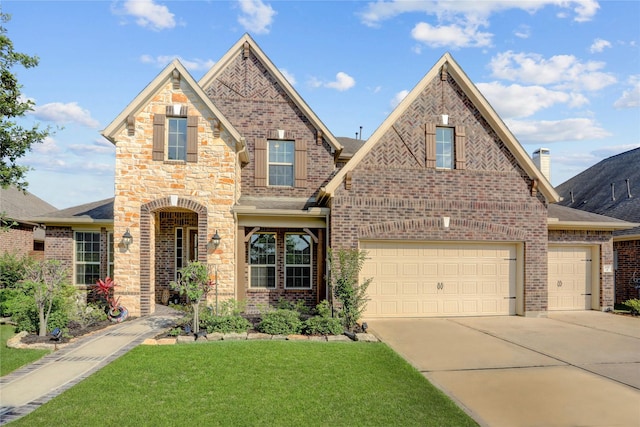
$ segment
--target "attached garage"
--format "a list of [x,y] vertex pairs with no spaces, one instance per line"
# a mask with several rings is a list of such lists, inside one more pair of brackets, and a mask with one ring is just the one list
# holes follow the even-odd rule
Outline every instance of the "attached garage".
[[360,241],[360,248],[367,251],[367,258],[360,277],[373,279],[368,289],[369,300],[365,317],[413,317],[511,315],[516,314],[516,244],[419,242],[395,241]]
[[597,286],[594,294],[592,282],[593,265],[597,260],[593,253],[596,249],[589,246],[559,245],[549,245],[548,252],[548,310],[552,311],[567,310],[591,310],[593,297],[597,295]]

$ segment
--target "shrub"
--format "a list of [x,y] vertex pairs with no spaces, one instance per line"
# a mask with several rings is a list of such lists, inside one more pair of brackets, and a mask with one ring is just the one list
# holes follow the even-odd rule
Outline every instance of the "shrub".
[[297,334],[301,332],[303,327],[303,323],[300,318],[300,314],[295,310],[277,309],[276,310],[264,313],[260,322],[257,326],[257,329],[261,332],[273,335],[284,335]]
[[371,282],[372,278],[365,279],[362,283],[359,283],[359,274],[363,266],[366,259],[367,252],[357,249],[340,249],[338,250],[329,252],[332,293],[342,304],[340,316],[346,329],[353,331],[365,310],[368,299],[367,294],[367,289]]
[[15,254],[6,252],[0,256],[0,289],[5,288],[12,288],[19,287],[19,282],[24,279],[27,267],[33,262],[29,257],[24,256],[20,257]]
[[275,305],[276,309],[293,310],[297,311],[301,314],[310,314],[310,310],[305,301],[301,299],[294,302],[285,299],[281,297]]
[[624,305],[626,305],[631,311],[634,315],[639,315],[640,313],[640,299],[632,299],[624,301]]
[[238,316],[243,313],[247,305],[246,301],[238,301],[234,299],[230,299],[221,302],[219,306],[219,311],[217,314],[221,316]]
[[77,322],[83,329],[99,323],[100,321],[107,320],[107,315],[103,309],[98,304],[92,303],[86,303],[80,298],[76,298],[75,304],[72,311],[69,316],[70,320]]
[[304,333],[311,335],[337,335],[342,334],[343,328],[341,319],[331,317],[331,308],[328,302],[325,300],[316,306],[316,311],[317,315],[308,319],[304,323]]
[[208,333],[230,333],[235,332],[239,333],[248,331],[252,326],[251,322],[242,316],[236,315],[223,315],[221,316],[203,316],[206,318],[201,321],[201,327],[207,330]]

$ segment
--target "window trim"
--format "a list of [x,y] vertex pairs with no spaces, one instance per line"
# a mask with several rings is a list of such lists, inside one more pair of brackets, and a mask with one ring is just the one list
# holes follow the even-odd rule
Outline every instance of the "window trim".
[[[285,241],[284,256],[284,288],[290,290],[309,290],[313,288],[313,240],[309,234],[301,232],[287,232],[284,236]],[[288,235],[293,235],[300,236],[304,238],[308,239],[309,247],[309,264],[289,264],[287,261],[287,249],[286,240]],[[308,286],[302,287],[296,287],[288,286],[287,273],[287,268],[291,266],[300,267],[309,267],[309,282]]]
[[[78,283],[78,266],[97,265],[98,267],[97,279],[100,279],[100,272],[102,252],[102,243],[101,238],[102,238],[100,230],[74,229],[73,232],[73,249],[74,253],[73,268],[73,282],[75,286],[91,286],[95,284],[95,282],[91,283]],[[85,234],[88,233],[93,234],[98,236],[98,261],[92,261],[90,262],[78,260],[78,234],[81,233]],[[86,271],[82,274],[86,282]],[[91,240],[93,244],[95,241]],[[81,241],[85,243],[85,240]]]
[[[272,290],[278,288],[278,240],[276,232],[257,232],[252,234],[248,242],[248,251],[247,251],[249,271],[248,272],[248,288],[256,290]],[[251,259],[252,241],[254,236],[259,236],[262,235],[269,235],[273,236],[274,248],[274,264],[252,264]],[[274,284],[272,287],[266,286],[254,286],[252,281],[253,267],[267,268],[272,267],[274,270]]]
[[[436,126],[435,145],[435,165],[436,169],[443,170],[451,170],[456,169],[456,135],[455,128],[448,126]],[[438,164],[440,160],[444,158],[444,154],[439,154],[438,146],[439,148],[438,131],[442,129],[449,131],[451,138],[447,141],[443,142],[447,143],[450,147],[451,152],[449,162],[449,166],[443,166]]]
[[113,231],[108,231],[107,234],[107,276],[113,279],[115,271],[115,262],[114,264],[115,256],[115,237]]
[[[266,156],[267,164],[267,186],[276,187],[280,187],[291,188],[295,186],[296,176],[295,177],[296,169],[295,167],[296,163],[295,155],[296,153],[296,145],[294,140],[267,139],[267,146]],[[291,152],[292,162],[273,162],[270,160],[271,146],[272,143],[280,143],[289,144],[291,147]],[[291,179],[290,184],[274,184],[270,182],[271,172],[271,166],[290,166],[291,170]]]
[[[178,282],[179,276],[179,272],[185,265],[185,233],[183,227],[176,227],[174,230],[174,280]],[[180,238],[178,235],[180,232]]]
[[[166,160],[172,162],[187,162],[188,128],[188,120],[187,116],[167,116],[166,119],[167,126],[166,127],[165,146]],[[178,153],[182,152],[185,158],[170,158],[172,135],[178,136],[180,135],[184,135],[184,146],[177,146],[173,147]],[[173,120],[184,121],[184,133],[180,132],[171,133],[171,121]],[[180,126],[177,125],[178,131]]]

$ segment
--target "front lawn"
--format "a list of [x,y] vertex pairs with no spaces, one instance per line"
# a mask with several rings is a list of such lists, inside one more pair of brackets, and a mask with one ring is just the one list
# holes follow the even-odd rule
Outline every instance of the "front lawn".
[[30,414],[11,425],[18,426],[51,426],[124,425],[165,426],[185,425],[280,426],[463,426],[478,425],[411,366],[383,343],[329,343],[273,341],[229,342],[166,346],[140,346]]
[[10,348],[6,346],[7,340],[14,336],[15,327],[11,325],[0,325],[0,341],[1,351],[0,376],[4,376],[20,367],[37,360],[50,352],[47,350],[19,349]]

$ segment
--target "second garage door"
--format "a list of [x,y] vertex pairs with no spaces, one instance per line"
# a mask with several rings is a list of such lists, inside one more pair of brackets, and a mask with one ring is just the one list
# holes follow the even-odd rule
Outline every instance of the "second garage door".
[[549,245],[548,252],[548,310],[587,310],[591,309],[592,294],[591,290],[592,248],[583,246],[575,246]]
[[425,242],[362,241],[360,247],[369,253],[361,274],[361,278],[374,278],[368,289],[369,299],[365,316],[374,317],[424,317],[447,316],[515,315],[516,297],[516,244],[472,244],[468,243],[448,244]]

